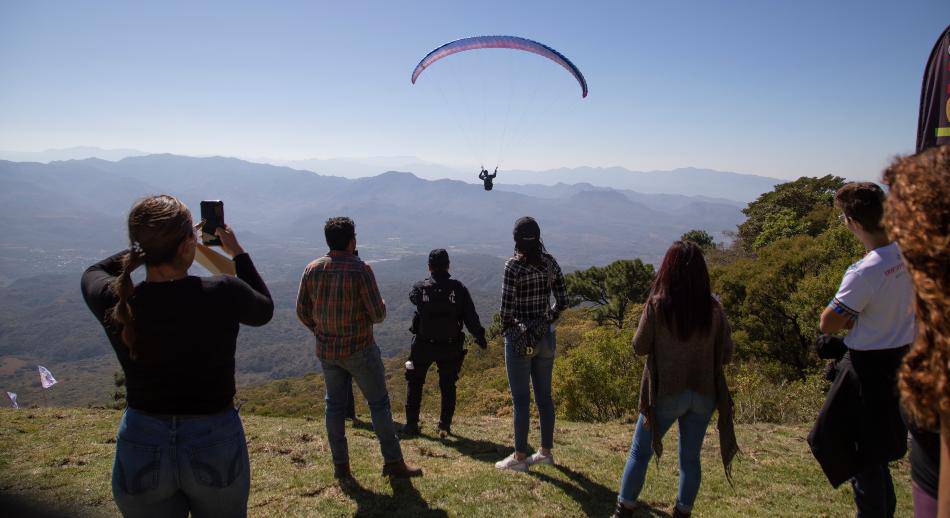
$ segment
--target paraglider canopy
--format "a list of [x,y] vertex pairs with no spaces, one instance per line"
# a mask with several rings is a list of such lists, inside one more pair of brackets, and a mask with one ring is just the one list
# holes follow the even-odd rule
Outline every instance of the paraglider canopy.
[[500,48],[518,50],[534,53],[557,63],[573,75],[581,87],[582,91],[582,97],[586,98],[588,94],[588,88],[586,80],[578,68],[566,57],[554,49],[536,41],[516,36],[477,36],[456,40],[445,44],[428,53],[418,64],[412,73],[411,82],[414,84],[423,71],[429,66],[435,62],[450,55],[470,50],[490,48]]
[[[539,93],[543,96],[570,84],[566,82],[559,86],[545,82],[546,78],[556,78],[561,73],[543,61],[532,58],[523,53],[536,54],[556,63],[571,74],[581,88],[582,99],[588,96],[588,84],[580,70],[563,54],[540,42],[517,36],[494,35],[463,38],[442,45],[425,55],[412,71],[411,82],[414,86],[422,73],[435,62],[452,55],[478,49],[509,49],[523,52],[505,53],[485,53],[486,62],[496,67],[499,62],[519,63],[518,67],[509,67],[508,73],[499,73],[493,68],[486,74],[477,74],[472,67],[456,67],[456,63],[472,64],[472,59],[483,55],[478,53],[451,60],[426,81],[426,85],[433,84],[438,91],[476,163],[492,163],[492,158],[486,154],[497,150],[494,172],[490,173],[482,166],[478,175],[486,191],[490,191],[507,151],[538,133],[528,131],[543,113],[540,108],[552,109],[558,96],[551,96],[548,103],[536,100]],[[447,79],[458,83],[444,89],[439,82]],[[528,80],[523,84],[515,84],[519,77]],[[498,87],[498,83],[508,84],[508,89]]]

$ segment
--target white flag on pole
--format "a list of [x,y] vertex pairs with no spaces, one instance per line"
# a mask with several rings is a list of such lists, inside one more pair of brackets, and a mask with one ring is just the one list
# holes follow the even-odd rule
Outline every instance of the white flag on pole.
[[42,366],[38,366],[38,369],[42,386],[46,390],[58,382],[53,376],[51,372],[46,368]]
[[7,394],[10,399],[12,403],[12,407],[15,409],[19,408],[17,401],[17,393],[7,392]]

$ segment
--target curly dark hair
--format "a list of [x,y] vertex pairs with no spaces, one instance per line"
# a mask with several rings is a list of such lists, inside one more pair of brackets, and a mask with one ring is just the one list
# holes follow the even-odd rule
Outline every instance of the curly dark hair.
[[330,250],[339,251],[344,251],[355,236],[355,225],[352,219],[348,217],[335,217],[327,220],[325,227],[325,238]]
[[863,229],[869,232],[877,233],[885,231],[881,223],[884,210],[885,195],[880,186],[871,182],[852,182],[844,185],[835,192],[835,203],[848,219],[858,221]]
[[906,264],[912,275],[915,291],[915,303],[918,331],[916,339],[899,372],[899,385],[904,406],[918,424],[934,429],[938,426],[940,415],[950,415],[950,383],[947,378],[950,364],[950,146],[941,146],[910,156],[896,159],[884,173],[884,181],[890,188],[884,219],[889,234],[899,245]]

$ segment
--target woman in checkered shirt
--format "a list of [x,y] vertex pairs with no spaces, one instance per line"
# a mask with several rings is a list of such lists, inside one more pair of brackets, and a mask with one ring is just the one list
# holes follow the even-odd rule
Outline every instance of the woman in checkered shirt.
[[[495,464],[501,470],[527,471],[531,464],[553,464],[552,452],[555,411],[551,393],[552,374],[556,347],[554,323],[557,316],[567,305],[567,301],[564,278],[558,263],[544,248],[539,225],[533,218],[525,217],[517,221],[514,228],[515,254],[506,263],[503,281],[501,313],[502,322],[505,329],[505,356],[507,372],[514,407],[513,416],[515,443],[515,452]],[[528,457],[528,436],[530,420],[530,403],[532,385],[539,414],[541,433],[541,449]],[[511,338],[526,330],[540,337],[534,344],[533,351],[527,354],[520,352]],[[556,303],[551,305],[552,294]]]

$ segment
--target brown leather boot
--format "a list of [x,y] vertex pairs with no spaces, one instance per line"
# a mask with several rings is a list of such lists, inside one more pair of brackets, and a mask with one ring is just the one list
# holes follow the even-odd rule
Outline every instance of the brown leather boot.
[[334,477],[339,480],[352,478],[352,475],[349,463],[348,462],[334,465]]
[[397,478],[405,478],[420,477],[423,473],[421,468],[408,465],[402,460],[394,462],[385,463],[383,469],[382,475]]
[[689,518],[691,514],[690,512],[686,512],[682,511],[677,507],[674,504],[674,509],[672,514],[672,518]]

